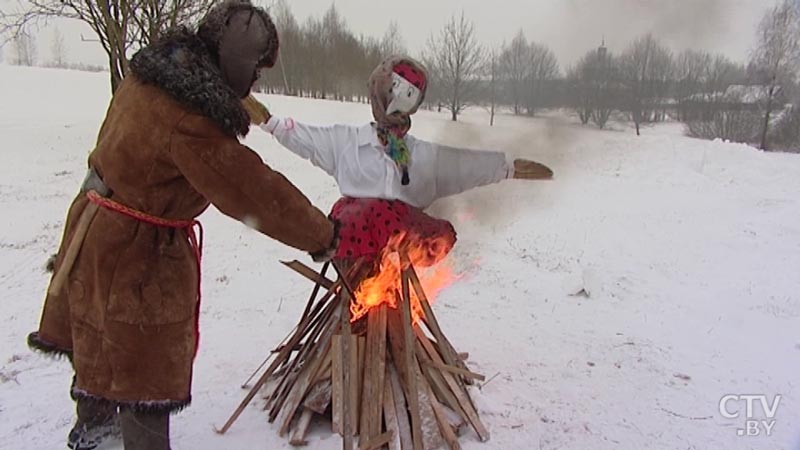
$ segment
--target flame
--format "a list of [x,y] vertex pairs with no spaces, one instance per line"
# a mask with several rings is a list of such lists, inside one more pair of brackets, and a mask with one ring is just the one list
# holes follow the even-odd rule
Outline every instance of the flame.
[[[400,249],[408,254],[409,259],[417,274],[428,302],[432,304],[438,293],[458,279],[449,260],[443,259],[452,246],[445,237],[422,240],[410,234],[402,234],[392,237],[379,256],[379,270],[375,275],[362,281],[355,293],[355,299],[351,305],[351,321],[355,322],[367,314],[371,308],[386,304],[395,309],[402,294]],[[425,316],[412,284],[409,282],[409,289],[412,299],[412,316],[415,323]]]

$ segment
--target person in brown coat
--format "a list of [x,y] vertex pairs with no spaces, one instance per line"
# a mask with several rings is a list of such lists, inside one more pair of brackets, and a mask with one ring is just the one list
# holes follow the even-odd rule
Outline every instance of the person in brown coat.
[[126,450],[161,450],[169,448],[169,414],[190,405],[192,368],[198,342],[200,236],[195,233],[195,219],[213,203],[220,211],[285,244],[310,253],[317,262],[328,259],[336,249],[335,226],[300,191],[236,139],[247,134],[250,122],[240,100],[248,95],[260,68],[272,67],[277,57],[279,39],[268,13],[244,0],[222,2],[204,18],[196,32],[180,29],[133,55],[130,71],[114,95],[88,161],[90,174],[70,207],[38,331],[28,335],[31,348],[70,358],[75,371],[71,394],[77,402],[77,420],[67,442],[71,449],[93,449],[105,434],[113,433],[118,420]]

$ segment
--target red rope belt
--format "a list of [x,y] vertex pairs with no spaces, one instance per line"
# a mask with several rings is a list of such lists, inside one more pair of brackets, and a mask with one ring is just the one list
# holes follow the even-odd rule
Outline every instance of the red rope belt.
[[203,231],[202,224],[196,220],[179,220],[167,219],[151,215],[134,209],[107,198],[103,197],[93,190],[86,193],[89,201],[99,206],[150,225],[175,229],[184,230],[186,233],[195,257],[197,269],[197,301],[195,315],[195,337],[196,341],[195,354],[199,346],[199,318],[201,294],[201,266],[203,242]]

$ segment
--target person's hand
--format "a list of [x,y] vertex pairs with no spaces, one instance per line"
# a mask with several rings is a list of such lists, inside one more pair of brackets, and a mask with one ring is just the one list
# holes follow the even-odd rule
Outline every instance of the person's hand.
[[314,262],[321,263],[332,260],[336,255],[340,242],[339,230],[341,225],[339,221],[333,220],[333,237],[329,246],[321,251],[315,252],[310,254]]
[[242,105],[246,111],[250,118],[251,124],[256,125],[260,125],[267,122],[271,116],[267,107],[261,103],[251,94],[250,94],[242,100]]
[[524,159],[514,159],[514,171],[513,178],[516,179],[539,180],[548,180],[553,178],[553,172],[549,167],[537,162]]

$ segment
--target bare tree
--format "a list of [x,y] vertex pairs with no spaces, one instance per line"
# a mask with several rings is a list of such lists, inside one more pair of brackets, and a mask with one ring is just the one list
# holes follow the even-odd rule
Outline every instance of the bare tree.
[[302,44],[302,34],[299,26],[293,15],[287,0],[280,0],[269,9],[280,37],[280,51],[278,55],[276,71],[263,71],[260,80],[261,88],[283,85],[283,93],[287,95],[294,95],[296,88],[300,81],[300,76],[297,63],[300,59]]
[[704,92],[724,92],[731,84],[743,83],[746,77],[744,67],[740,64],[735,63],[725,56],[720,54],[712,56],[710,62],[701,78],[702,88]]
[[24,2],[18,1],[15,10],[4,9],[0,11],[0,34],[9,33],[16,36],[29,25],[36,25],[57,17],[79,20],[89,25],[107,55],[112,92],[115,91],[128,69],[128,57],[129,51],[148,44],[156,39],[169,28],[192,21],[207,11],[214,1],[210,0],[101,0],[94,1],[82,0],[30,0]]
[[571,104],[576,110],[581,121],[585,126],[591,119],[600,129],[604,128],[616,104],[615,96],[618,90],[616,86],[617,66],[614,56],[609,53],[605,45],[590,51],[568,72],[568,85],[571,91]]
[[431,36],[428,41],[424,58],[433,76],[434,82],[438,84],[444,105],[451,113],[452,120],[457,121],[458,116],[473,100],[479,85],[479,78],[484,59],[484,51],[475,38],[474,25],[471,21],[467,20],[462,12],[459,19],[453,16],[440,32],[438,36]]
[[14,62],[16,65],[27,66],[32,66],[36,64],[37,54],[37,50],[35,38],[27,30],[23,30],[19,33],[18,33],[14,40],[15,58]]
[[[281,38],[281,50],[276,68],[261,74],[257,88],[263,90],[317,98],[332,98],[347,101],[367,101],[366,78],[382,59],[388,43],[397,44],[400,38],[398,33],[389,32],[390,39],[379,40],[373,37],[355,37],[334,5],[328,9],[321,18],[309,17],[303,25],[299,26],[289,7],[288,1],[281,0],[273,4],[271,11]],[[400,48],[395,45],[391,51],[399,52]]]
[[755,68],[759,80],[766,88],[766,97],[764,101],[764,113],[761,132],[760,147],[763,151],[768,149],[768,135],[770,124],[770,117],[777,105],[776,99],[782,83],[793,83],[797,77],[797,73],[800,68],[800,13],[797,6],[793,0],[783,0],[766,13],[758,27],[758,41],[751,62]]
[[53,34],[51,46],[51,62],[54,67],[62,68],[66,67],[66,49],[63,35],[58,28],[55,28]]
[[502,75],[508,92],[510,102],[513,106],[514,115],[520,114],[525,88],[525,81],[530,71],[530,50],[527,41],[521,29],[508,46],[504,48],[499,58]]
[[406,53],[406,49],[405,44],[398,26],[397,21],[391,21],[380,42],[380,48],[382,56],[385,57]]
[[500,77],[500,61],[499,52],[493,48],[487,55],[486,60],[486,71],[489,84],[488,88],[489,92],[489,99],[490,103],[489,107],[490,115],[490,126],[494,125],[495,116],[498,99],[498,84]]
[[621,63],[622,77],[626,87],[625,102],[635,126],[637,135],[640,135],[640,125],[644,122],[655,120],[656,110],[667,94],[672,76],[672,55],[670,51],[654,38],[650,33],[633,42],[623,54]]
[[582,125],[588,124],[593,115],[594,106],[591,95],[592,83],[590,76],[590,72],[588,68],[596,51],[592,50],[567,71],[567,81],[569,88],[569,100],[570,106],[574,108],[580,120]]
[[701,92],[703,84],[703,78],[711,62],[711,55],[706,52],[694,50],[686,50],[676,57],[675,68],[675,89],[676,99],[678,103],[678,113],[681,120],[687,120],[687,105],[693,96]]
[[542,44],[532,43],[529,46],[529,70],[525,78],[526,86],[525,97],[526,109],[527,115],[534,115],[537,109],[545,105],[546,101],[545,94],[548,90],[548,83],[560,76],[560,72],[557,60],[552,50]]

